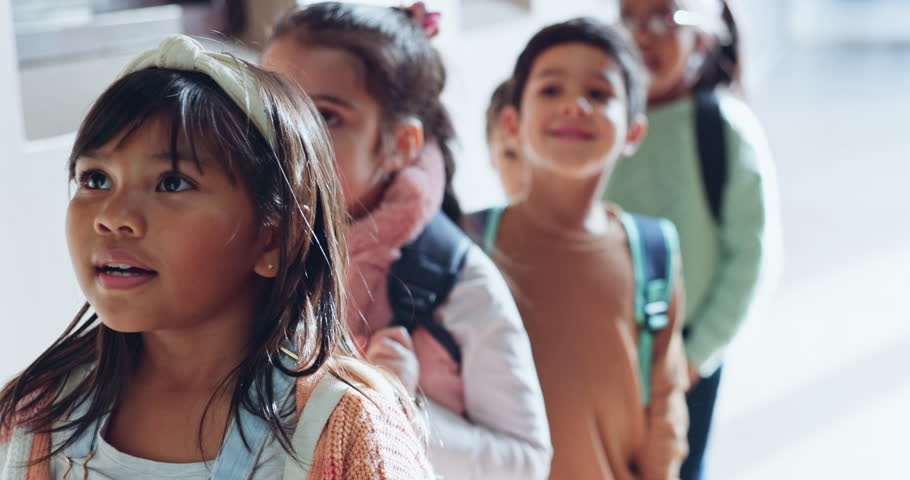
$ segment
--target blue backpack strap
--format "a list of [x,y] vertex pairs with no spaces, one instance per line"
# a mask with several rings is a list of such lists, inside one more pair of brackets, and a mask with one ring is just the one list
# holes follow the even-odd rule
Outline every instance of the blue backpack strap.
[[472,213],[472,214],[466,217],[466,231],[475,242],[490,256],[492,256],[498,234],[501,219],[506,206],[499,206]]
[[425,327],[441,345],[446,348],[453,360],[460,364],[461,360],[460,348],[451,333],[434,320],[433,312],[446,301],[459,277],[472,242],[462,230],[443,213],[439,212],[433,218],[421,234],[411,243],[401,248],[401,258],[393,264],[389,273],[388,294],[393,313],[392,325],[405,326],[410,333],[419,326]]
[[639,326],[639,346],[638,350],[643,402],[646,406],[650,404],[651,396],[651,371],[655,338],[656,334],[670,323],[668,314],[673,292],[674,257],[678,249],[678,240],[675,228],[669,220],[625,213],[622,218],[629,242],[632,257],[636,287],[635,292],[635,309],[636,321]]
[[485,211],[486,215],[486,220],[483,231],[483,250],[489,255],[493,253],[501,222],[502,216],[505,210],[506,206],[497,206]]
[[[238,409],[215,463],[210,480],[246,480],[250,478],[264,446],[271,435],[269,425],[261,418],[254,415],[241,405]],[[286,374],[276,367],[272,368],[271,387],[277,402],[281,405],[290,395],[296,384],[296,378]],[[287,369],[292,370],[296,369],[296,359],[282,354],[279,359]],[[259,402],[254,389],[251,393],[254,402]],[[242,425],[242,436],[240,429]]]
[[[68,474],[74,469],[79,469],[81,476],[87,476],[87,464],[94,456],[97,436],[104,418],[96,419],[94,423],[79,434],[73,443],[64,450],[63,455],[67,465],[66,469],[62,474],[62,478],[68,478]],[[70,421],[84,417],[89,411],[92,397],[88,396],[80,403],[73,410],[68,416],[68,420]]]
[[703,186],[708,205],[715,222],[719,224],[722,219],[723,197],[727,182],[728,172],[728,164],[725,128],[716,89],[698,89],[694,92],[695,110],[696,138]]

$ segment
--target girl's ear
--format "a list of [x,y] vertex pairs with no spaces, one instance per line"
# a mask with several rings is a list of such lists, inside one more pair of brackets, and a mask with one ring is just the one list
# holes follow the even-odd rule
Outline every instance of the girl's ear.
[[645,137],[647,130],[648,122],[644,114],[637,114],[630,122],[623,151],[624,156],[631,156],[636,152],[640,144]]
[[387,170],[394,172],[412,164],[416,161],[421,151],[424,144],[424,134],[422,122],[414,117],[404,121],[398,126],[393,134],[395,150],[389,157],[387,161]]
[[500,123],[508,135],[516,137],[518,136],[519,128],[519,113],[516,107],[512,105],[506,105],[500,113]]
[[263,229],[264,238],[261,251],[259,257],[254,265],[254,272],[260,276],[266,278],[275,278],[278,272],[280,255],[277,237],[277,229],[274,227],[267,227]]

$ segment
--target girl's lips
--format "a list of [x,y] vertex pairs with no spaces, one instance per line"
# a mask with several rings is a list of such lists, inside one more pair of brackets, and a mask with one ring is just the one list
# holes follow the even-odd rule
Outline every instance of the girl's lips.
[[122,290],[135,288],[148,282],[155,278],[158,273],[126,252],[117,250],[104,253],[98,256],[94,262],[97,280],[102,288],[114,290]]
[[112,250],[114,251],[105,252],[97,256],[93,262],[96,269],[101,269],[111,265],[116,266],[118,265],[131,267],[135,269],[142,270],[148,272],[156,273],[155,270],[128,253],[124,251]]
[[158,273],[148,271],[132,270],[123,272],[104,270],[98,270],[96,277],[98,282],[103,288],[113,290],[126,290],[138,287],[156,278]]

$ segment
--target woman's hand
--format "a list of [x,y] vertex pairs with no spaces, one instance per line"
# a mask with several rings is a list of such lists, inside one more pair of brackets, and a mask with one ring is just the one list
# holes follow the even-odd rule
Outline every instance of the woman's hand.
[[373,364],[387,369],[397,375],[411,397],[415,397],[419,376],[419,362],[414,351],[414,346],[411,336],[404,327],[390,327],[378,331],[371,337],[366,352],[367,359]]

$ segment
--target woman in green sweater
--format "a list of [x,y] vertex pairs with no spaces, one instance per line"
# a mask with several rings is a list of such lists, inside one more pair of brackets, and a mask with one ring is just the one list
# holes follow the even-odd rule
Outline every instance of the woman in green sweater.
[[775,196],[773,170],[763,132],[749,108],[730,91],[736,90],[739,75],[737,29],[728,6],[721,0],[623,0],[622,7],[623,22],[633,35],[651,74],[648,111],[649,131],[637,153],[617,164],[606,191],[606,199],[632,212],[668,218],[676,224],[680,237],[687,302],[685,344],[693,386],[688,395],[690,419],[690,456],[680,471],[682,480],[702,479],[702,463],[721,374],[722,354],[747,316],[762,269],[767,263],[770,233],[774,230]]

